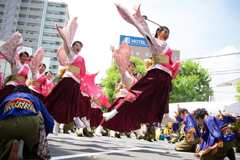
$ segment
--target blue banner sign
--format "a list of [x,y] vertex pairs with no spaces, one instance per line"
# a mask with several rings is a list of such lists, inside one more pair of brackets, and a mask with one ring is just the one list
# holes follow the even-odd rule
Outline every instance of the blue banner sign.
[[126,41],[128,45],[136,46],[145,47],[149,47],[147,43],[147,42],[146,38],[136,37],[121,35],[120,36],[120,43],[121,45],[124,39]]

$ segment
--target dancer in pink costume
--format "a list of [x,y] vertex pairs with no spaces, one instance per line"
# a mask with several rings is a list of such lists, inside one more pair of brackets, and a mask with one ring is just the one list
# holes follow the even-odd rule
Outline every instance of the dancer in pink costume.
[[5,87],[3,87],[0,91],[0,103],[9,95],[12,93],[13,93],[14,88],[18,85],[26,85],[26,81],[29,69],[26,64],[27,60],[28,62],[29,54],[26,52],[21,52],[19,55],[19,61],[17,57],[17,52],[22,48],[23,44],[23,40],[21,34],[20,35],[17,31],[16,33],[14,33],[6,43],[0,47],[0,54],[2,54],[5,59],[11,64],[11,76],[7,77],[5,82]]
[[47,71],[46,73],[45,71],[45,75],[47,79],[47,82],[45,87],[42,92],[42,93],[45,97],[45,98],[50,94],[54,87],[54,85],[52,81],[49,79],[53,78],[53,75],[51,71]]
[[[64,45],[58,50],[57,55],[60,65],[65,66],[65,72],[62,77],[62,78],[54,88],[45,100],[44,103],[48,111],[54,118],[58,123],[55,124],[54,131],[58,131],[57,130],[59,123],[63,123],[67,124],[70,122],[72,122],[74,117],[80,117],[84,111],[83,99],[83,95],[81,93],[81,88],[83,84],[89,82],[83,82],[80,80],[84,79],[86,72],[85,62],[84,58],[79,55],[82,48],[82,44],[80,41],[76,41],[72,44],[73,39],[78,26],[77,21],[77,17],[76,17],[61,30],[56,23],[56,28],[60,37],[63,39]],[[87,88],[89,94],[95,94],[100,92],[100,88],[94,87],[95,83],[92,87]],[[57,134],[56,132],[53,134]],[[91,84],[88,85],[91,86]]]
[[[105,95],[105,94],[101,92],[101,93],[96,94],[92,96],[91,102],[91,106],[88,111],[87,114],[87,119],[90,119],[90,123],[91,127],[98,127],[101,122],[102,118],[103,118],[102,115],[103,113],[101,109],[101,105],[106,106],[108,108],[112,105],[109,102],[107,95]],[[102,88],[101,84],[97,84],[97,85],[101,90]]]
[[169,95],[172,88],[172,84],[171,80],[175,78],[179,71],[180,63],[178,62],[174,64],[171,60],[172,52],[166,42],[169,36],[169,28],[162,26],[158,28],[154,37],[151,34],[145,21],[140,12],[140,5],[134,8],[136,12],[133,15],[128,12],[128,10],[119,4],[116,4],[118,10],[123,19],[137,28],[138,30],[147,40],[148,45],[152,54],[153,61],[153,65],[148,68],[147,72],[144,77],[139,80],[129,91],[124,99],[117,105],[116,105],[114,110],[104,115],[105,119],[108,120],[120,113],[125,115],[136,121],[141,123],[145,123],[162,122],[163,115],[169,118]]
[[46,87],[47,83],[47,79],[44,73],[46,68],[46,65],[42,63],[41,63],[45,54],[43,47],[40,47],[33,56],[32,58],[28,63],[30,69],[32,73],[32,79],[33,79],[30,86],[29,87],[32,91],[34,96],[35,96],[41,100],[43,102],[45,98],[43,94],[43,90],[44,90],[48,89]]
[[[112,105],[108,111],[108,113],[103,114],[103,118],[105,115],[116,111],[115,107],[123,100],[128,93],[129,89],[137,82],[136,78],[132,75],[136,67],[135,63],[134,62],[130,62],[131,53],[131,49],[124,40],[119,49],[115,52],[113,47],[110,48],[113,53],[113,56],[117,64],[118,68],[121,78],[121,82],[119,91]],[[103,127],[107,128],[111,130],[111,136],[114,137],[114,131],[123,132],[129,132],[134,131],[141,136],[144,136],[142,132],[141,131],[140,123],[123,114],[119,113],[109,121],[104,121],[104,117],[102,120],[100,124],[97,128],[95,132],[96,135],[99,136],[101,135],[101,132],[104,132]]]

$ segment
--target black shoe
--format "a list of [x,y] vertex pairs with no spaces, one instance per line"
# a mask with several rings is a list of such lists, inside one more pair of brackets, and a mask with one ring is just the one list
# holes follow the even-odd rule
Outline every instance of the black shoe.
[[125,137],[130,138],[132,137],[129,135]]
[[195,153],[197,146],[198,145],[194,144],[193,145],[190,152],[191,152]]
[[152,142],[154,142],[150,139],[149,139],[146,141]]
[[157,141],[155,138],[154,141]]
[[235,160],[236,158],[235,159],[235,154],[233,148],[231,148],[228,152],[227,156],[229,159],[230,160]]

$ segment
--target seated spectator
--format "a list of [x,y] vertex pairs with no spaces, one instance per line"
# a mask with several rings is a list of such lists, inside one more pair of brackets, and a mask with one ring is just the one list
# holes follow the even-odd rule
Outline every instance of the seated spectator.
[[41,101],[36,97],[32,95],[32,92],[27,86],[19,85],[14,89],[13,93],[6,97],[0,106],[0,159],[5,159],[18,160],[18,152],[20,144],[20,140],[24,141],[23,152],[22,156],[26,159],[50,159],[47,140],[46,136],[52,131],[54,123],[53,118],[47,111],[45,107]]

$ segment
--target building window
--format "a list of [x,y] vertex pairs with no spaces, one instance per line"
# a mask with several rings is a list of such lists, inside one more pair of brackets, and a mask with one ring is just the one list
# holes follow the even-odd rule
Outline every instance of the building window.
[[177,60],[179,58],[176,56],[174,56],[174,59]]
[[132,50],[132,54],[133,56],[133,52]]
[[139,55],[139,52],[136,52],[136,55]]
[[147,52],[146,54],[147,58],[149,55]]

